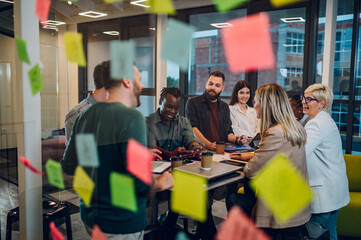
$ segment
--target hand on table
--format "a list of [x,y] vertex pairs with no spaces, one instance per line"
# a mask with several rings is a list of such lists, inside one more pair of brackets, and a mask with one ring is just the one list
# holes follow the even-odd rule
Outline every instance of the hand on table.
[[173,178],[172,174],[167,171],[161,175],[159,176],[155,179],[154,190],[158,192],[159,191],[163,191],[172,187],[173,185]]
[[255,153],[241,153],[235,152],[237,153],[231,153],[230,157],[231,159],[235,159],[240,160],[247,161],[253,158],[254,154]]
[[155,157],[155,161],[157,161],[162,160],[161,153],[162,155],[162,151],[158,150],[160,149],[154,148],[149,149],[152,151]]
[[248,143],[247,137],[244,135],[240,135],[242,136],[236,136],[236,139],[235,144],[238,145],[244,145]]
[[212,151],[216,150],[216,142],[207,142],[206,144],[206,148],[210,150],[214,150]]

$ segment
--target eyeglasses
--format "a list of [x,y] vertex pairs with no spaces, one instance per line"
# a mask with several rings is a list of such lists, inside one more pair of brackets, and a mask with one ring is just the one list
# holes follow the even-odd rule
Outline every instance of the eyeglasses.
[[305,97],[305,96],[301,94],[300,96],[300,100],[303,101],[304,100],[306,104],[307,104],[312,101],[314,100],[315,101],[320,102],[315,98],[309,97]]

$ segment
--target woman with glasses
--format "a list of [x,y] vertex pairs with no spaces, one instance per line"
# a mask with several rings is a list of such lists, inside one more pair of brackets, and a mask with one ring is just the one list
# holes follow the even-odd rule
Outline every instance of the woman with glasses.
[[250,107],[251,103],[250,99],[251,93],[251,88],[249,84],[245,81],[238,81],[234,87],[230,101],[229,105],[230,111],[230,115],[232,123],[232,128],[236,136],[243,136],[242,141],[244,143],[248,142],[243,139],[254,137],[260,131],[257,127],[257,121],[256,112],[254,108]]
[[336,230],[338,210],[347,205],[350,199],[349,195],[348,182],[345,163],[343,156],[342,145],[339,130],[330,115],[327,111],[331,109],[333,98],[333,94],[330,88],[322,84],[315,84],[308,87],[302,97],[303,111],[312,119],[306,124],[305,128],[307,135],[306,152],[307,166],[309,178],[309,182],[314,194],[311,206],[311,212],[312,214],[311,221],[318,222],[330,231],[330,239],[337,239],[337,234]]
[[[261,142],[260,146],[254,153],[253,158],[248,161],[244,168],[245,177],[250,178],[254,178],[258,173],[276,153],[281,152],[287,156],[306,181],[308,181],[305,150],[306,134],[304,129],[299,123],[294,116],[286,93],[280,85],[276,84],[268,84],[257,89],[254,101],[254,107],[261,122],[260,126]],[[252,220],[270,236],[274,239],[303,239],[307,234],[304,224],[308,222],[311,216],[309,206],[304,209],[287,223],[281,224],[275,220],[273,215],[259,198],[258,198],[251,214]],[[229,208],[232,204],[239,205],[242,209],[244,203],[248,204],[249,199],[246,199],[240,194],[233,193],[227,201]],[[245,160],[249,157],[250,153],[231,155],[235,158]]]

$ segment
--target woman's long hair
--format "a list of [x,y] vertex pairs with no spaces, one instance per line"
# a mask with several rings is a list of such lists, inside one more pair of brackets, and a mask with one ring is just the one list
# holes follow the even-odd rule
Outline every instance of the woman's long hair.
[[234,87],[232,93],[232,94],[229,105],[234,105],[238,103],[238,97],[237,97],[239,90],[245,87],[247,87],[250,91],[250,97],[247,103],[248,106],[252,106],[252,93],[251,88],[249,83],[245,81],[238,81]]
[[267,130],[273,125],[280,124],[284,131],[286,136],[287,140],[291,142],[292,146],[296,145],[300,146],[306,143],[306,133],[304,129],[297,121],[295,117],[291,107],[286,93],[280,85],[276,84],[267,84],[257,89],[255,94],[260,103],[261,119],[260,133],[262,138],[264,137]]

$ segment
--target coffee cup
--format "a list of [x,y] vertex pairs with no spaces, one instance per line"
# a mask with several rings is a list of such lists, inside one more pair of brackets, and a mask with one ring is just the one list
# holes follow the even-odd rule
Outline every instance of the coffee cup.
[[216,153],[219,154],[223,154],[225,150],[225,142],[223,141],[217,141],[216,144]]
[[171,166],[172,170],[177,167],[182,166],[182,158],[181,158],[177,156],[172,156],[170,159],[171,163]]
[[202,152],[201,155],[201,169],[204,170],[211,170],[213,155],[213,153],[209,152]]

